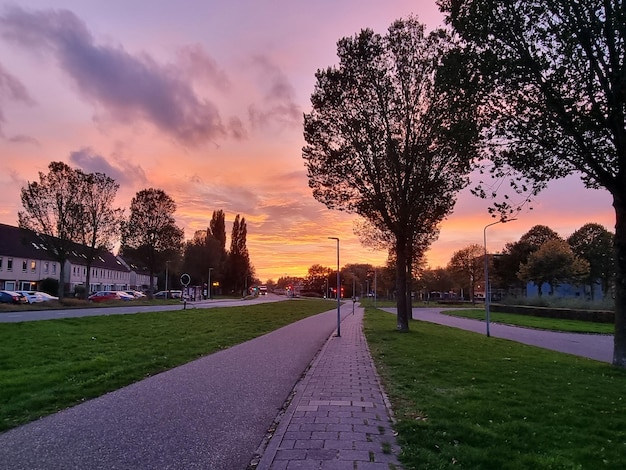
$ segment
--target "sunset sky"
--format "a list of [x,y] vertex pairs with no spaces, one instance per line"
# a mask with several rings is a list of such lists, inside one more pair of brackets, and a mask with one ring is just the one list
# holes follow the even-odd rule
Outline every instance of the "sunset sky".
[[[111,0],[99,2],[80,0],[22,0],[0,6],[0,223],[17,225],[21,188],[47,170],[50,161],[61,161],[89,172],[102,171],[120,183],[117,206],[127,208],[136,192],[149,186],[165,190],[177,203],[176,219],[189,239],[197,229],[206,229],[214,209],[226,212],[228,236],[236,213],[247,220],[249,252],[258,277],[262,279],[304,275],[311,264],[336,265],[334,236],[341,238],[341,263],[384,263],[387,254],[361,247],[352,229],[356,216],[326,209],[311,196],[302,157],[302,114],[309,111],[316,70],[336,63],[336,41],[368,27],[382,34],[394,20],[414,14],[431,29],[443,23],[434,0],[177,0]],[[587,222],[598,222],[613,231],[614,217],[608,192],[586,190],[576,177],[554,184],[534,202],[532,210],[524,209],[516,221],[488,229],[489,251],[499,251],[506,242],[515,241],[535,224],[546,224],[565,237]],[[460,194],[455,211],[442,225],[440,237],[427,256],[431,267],[447,264],[453,252],[472,243],[483,243],[483,227],[493,221],[487,212],[488,202],[479,200],[466,191]]]

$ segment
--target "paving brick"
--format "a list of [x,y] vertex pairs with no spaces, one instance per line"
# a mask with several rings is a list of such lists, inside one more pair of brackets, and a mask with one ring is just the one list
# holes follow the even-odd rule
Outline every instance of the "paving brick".
[[[343,318],[341,338],[331,336],[309,368],[303,379],[297,385],[290,405],[270,442],[276,441],[279,445],[267,445],[273,450],[263,455],[256,469],[260,470],[389,470],[389,463],[401,470],[397,457],[399,448],[393,435],[384,397],[362,330],[363,309],[357,308],[354,314]],[[391,446],[392,453],[384,454],[382,442]]]

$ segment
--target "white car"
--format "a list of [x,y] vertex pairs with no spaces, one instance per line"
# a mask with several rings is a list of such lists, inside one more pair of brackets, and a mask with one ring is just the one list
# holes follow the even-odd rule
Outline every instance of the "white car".
[[47,301],[58,300],[60,299],[57,297],[44,292],[39,291],[35,291],[36,294],[42,297],[43,301]]
[[139,291],[133,290],[132,290],[123,291],[129,295],[133,296],[135,299],[144,298],[147,296],[143,293]]
[[16,292],[22,295],[27,299],[29,304],[37,303],[45,301],[44,297],[39,292],[35,291],[23,291],[21,290]]

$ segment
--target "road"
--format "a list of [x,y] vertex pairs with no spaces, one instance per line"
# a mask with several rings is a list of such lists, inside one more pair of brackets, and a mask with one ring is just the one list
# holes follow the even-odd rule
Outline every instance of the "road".
[[[42,320],[46,320],[64,318],[125,314],[132,314],[145,312],[182,310],[184,307],[183,303],[172,305],[137,306],[133,305],[132,301],[125,305],[117,307],[100,307],[77,309],[29,311],[0,312],[0,323],[7,323]],[[205,308],[239,306],[251,305],[261,303],[284,301],[285,297],[272,294],[268,295],[246,300],[240,299],[224,300],[224,299],[193,302],[189,302],[185,305],[187,309],[198,308]]]
[[[614,342],[613,335],[607,335],[567,333],[517,327],[491,322],[490,327],[490,336],[500,338],[507,339],[526,344],[589,358],[604,362],[612,362]],[[463,329],[486,335],[486,323],[482,321],[446,315],[441,313],[446,308],[413,308],[413,318],[415,319]],[[386,308],[382,310],[396,314],[396,308]]]
[[[42,419],[0,434],[0,469],[51,469],[186,469],[245,469],[295,384],[336,327],[338,311],[334,310],[304,319],[256,339],[205,357]],[[352,304],[342,307],[342,316],[352,313]]]

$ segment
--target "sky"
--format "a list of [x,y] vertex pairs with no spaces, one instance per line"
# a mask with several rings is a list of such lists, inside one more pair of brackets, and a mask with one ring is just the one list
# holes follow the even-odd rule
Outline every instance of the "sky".
[[[355,215],[330,210],[313,198],[302,157],[303,138],[302,115],[309,111],[316,70],[337,64],[336,42],[369,27],[382,35],[394,20],[415,14],[430,30],[444,23],[434,0],[177,0],[109,0],[105,2],[78,0],[21,0],[17,3],[0,3],[0,223],[17,225],[21,189],[44,173],[51,161],[61,161],[87,172],[104,172],[120,184],[116,204],[128,211],[132,197],[143,188],[161,188],[177,202],[176,221],[190,240],[196,230],[206,229],[214,210],[225,210],[228,236],[236,213],[247,219],[247,246],[257,275],[262,281],[287,276],[305,276],[310,265],[336,266],[336,242],[327,237],[340,237],[340,265],[355,263],[384,264],[388,253],[364,248],[354,233]],[[576,176],[554,183],[516,216],[518,220],[488,228],[488,251],[497,252],[537,224],[546,224],[565,238],[589,221],[599,223],[613,231],[615,220],[608,192],[586,189]],[[441,224],[440,235],[426,256],[430,267],[445,266],[454,252],[473,243],[483,244],[484,226],[494,221],[488,213],[489,203],[471,195],[469,188],[460,193],[454,212]]]

